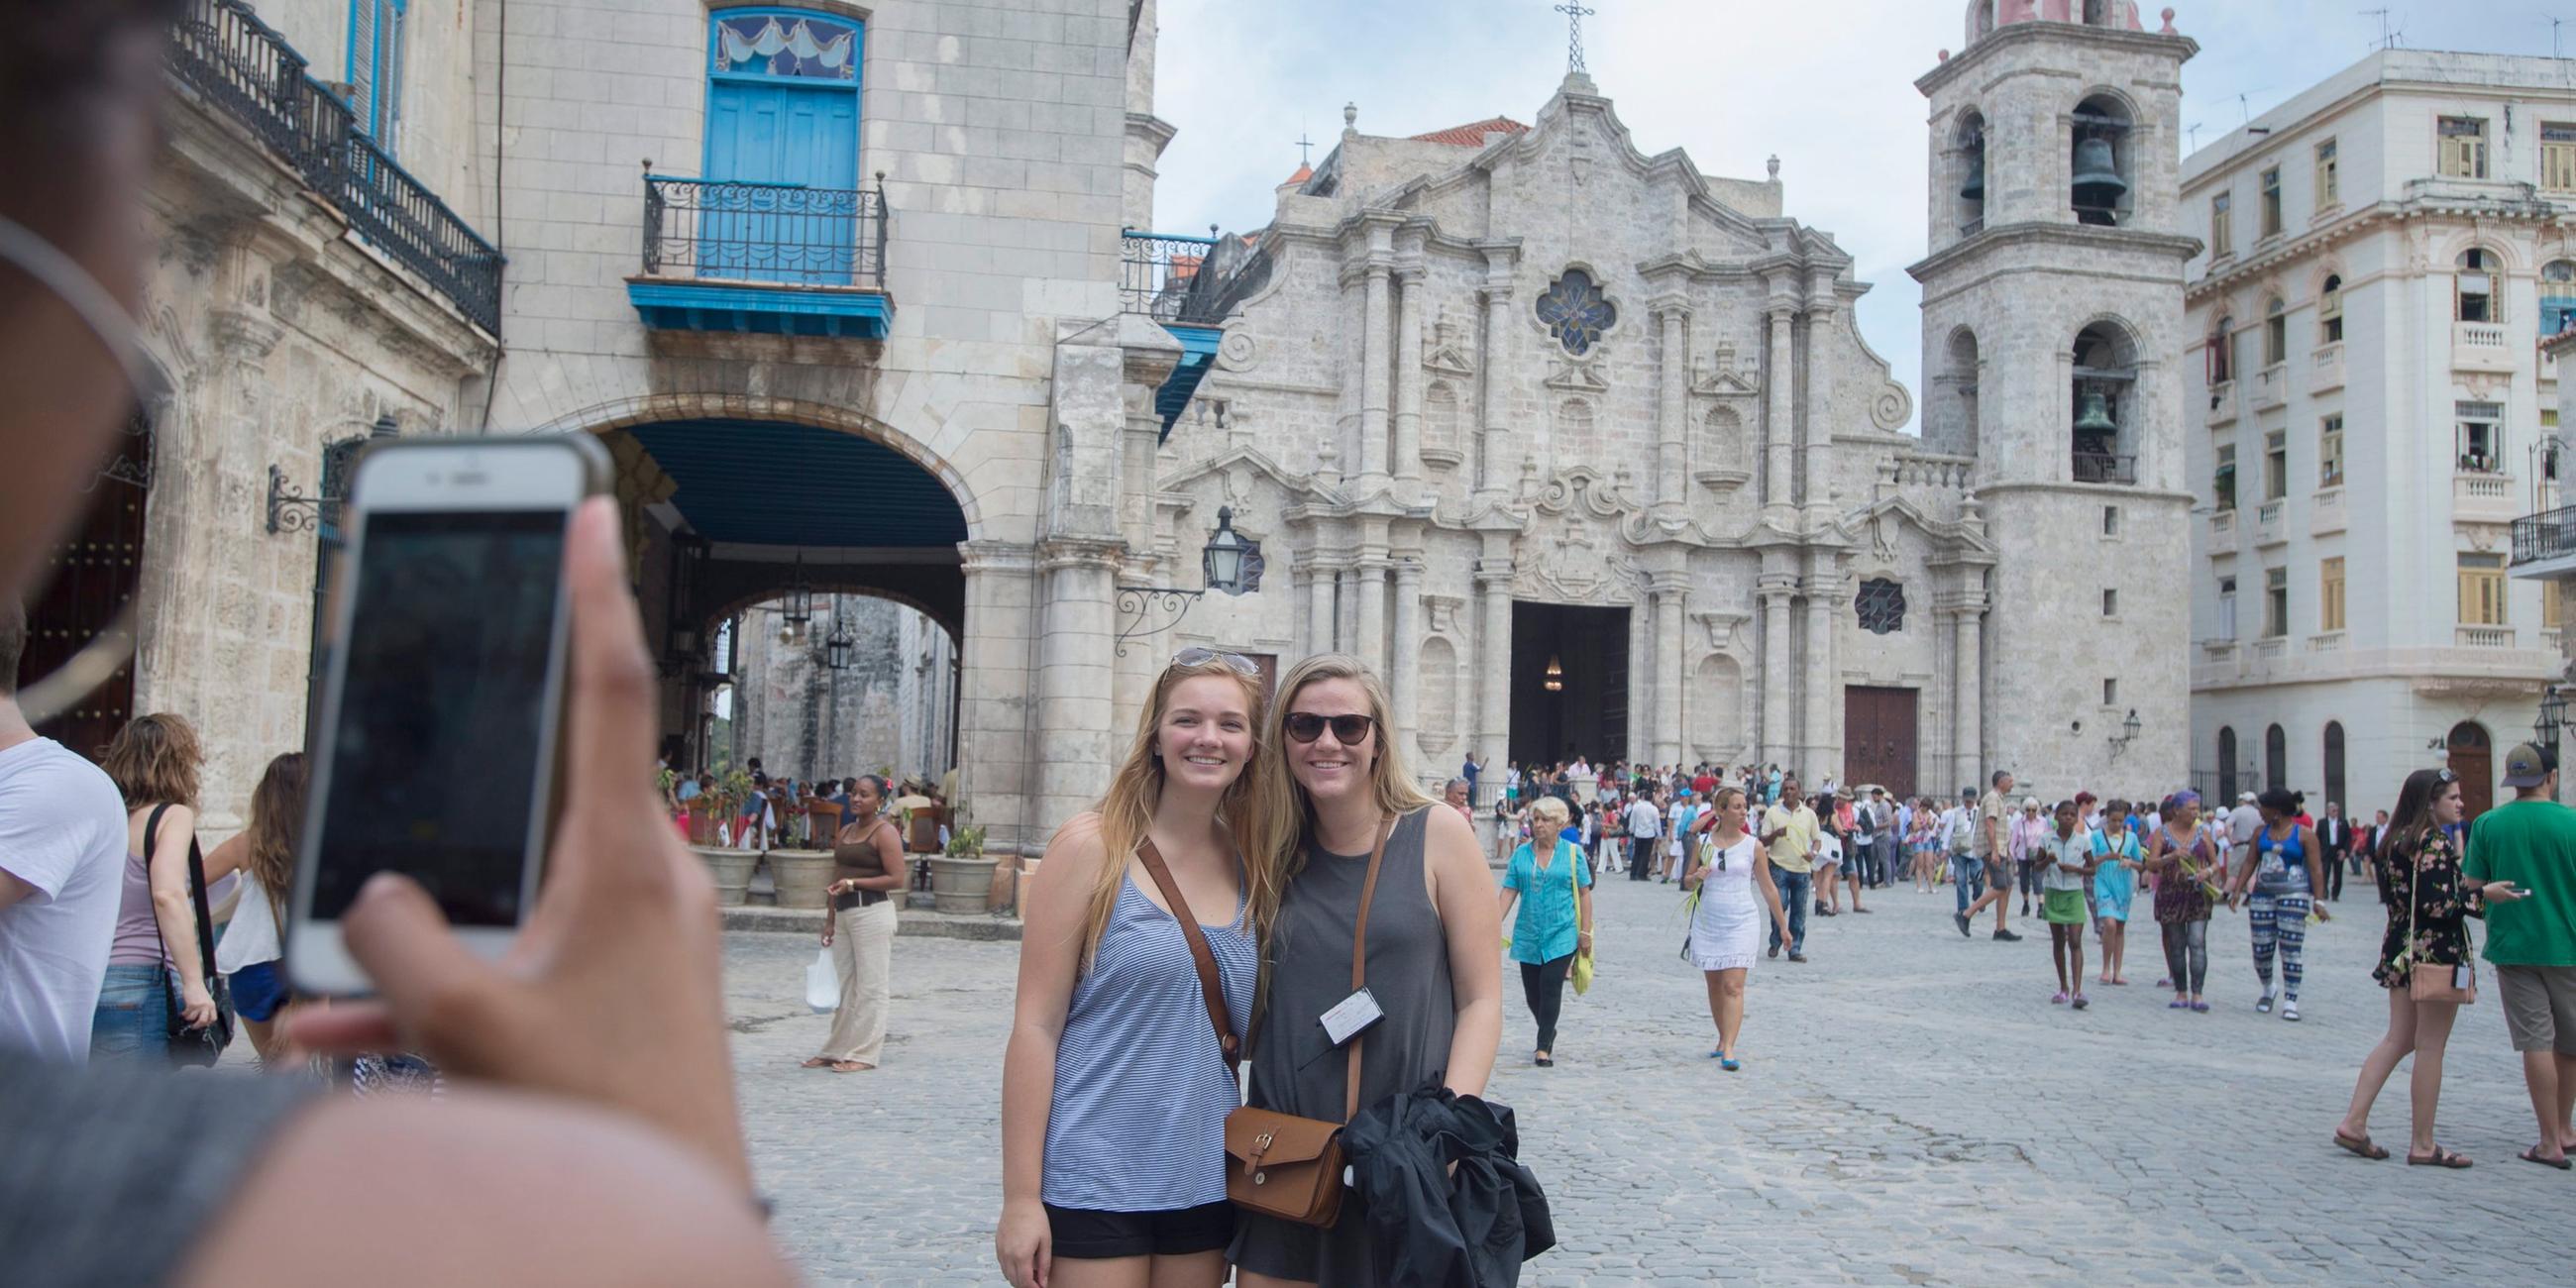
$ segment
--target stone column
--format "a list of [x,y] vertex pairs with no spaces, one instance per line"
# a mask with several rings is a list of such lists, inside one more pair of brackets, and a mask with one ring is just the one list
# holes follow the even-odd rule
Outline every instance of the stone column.
[[1337,572],[1317,558],[1310,560],[1308,565],[1310,598],[1307,616],[1307,649],[1310,654],[1332,652],[1337,648],[1337,633],[1335,628]]
[[1829,294],[1816,296],[1806,316],[1807,364],[1803,394],[1805,405],[1805,429],[1801,442],[1803,488],[1798,501],[1803,505],[1822,505],[1831,500],[1831,439],[1833,430],[1835,385],[1829,351],[1835,315]]
[[1390,265],[1372,260],[1367,266],[1363,302],[1363,350],[1360,462],[1363,485],[1384,479],[1388,472],[1390,338],[1389,333]]
[[1659,763],[1679,763],[1682,759],[1682,665],[1687,597],[1686,585],[1678,579],[1669,581],[1659,578],[1654,593],[1654,682],[1651,689],[1654,699],[1654,734],[1653,759]]
[[1792,377],[1794,365],[1790,326],[1793,311],[1786,304],[1776,303],[1768,310],[1769,356],[1765,377],[1764,460],[1762,497],[1766,508],[1785,508],[1794,504],[1791,432],[1793,428]]
[[1421,586],[1424,566],[1417,555],[1409,553],[1397,556],[1394,569],[1396,589],[1391,681],[1394,687],[1392,717],[1399,730],[1398,744],[1407,754],[1408,762],[1418,776],[1425,771],[1419,742],[1421,673],[1420,656],[1423,635]]
[[1383,679],[1387,677],[1386,628],[1386,586],[1388,563],[1382,554],[1364,555],[1358,564],[1356,582],[1357,605],[1356,624],[1358,656]]
[[1482,292],[1485,308],[1485,332],[1479,358],[1481,381],[1479,412],[1481,428],[1476,495],[1498,500],[1516,485],[1519,462],[1507,420],[1507,377],[1513,321],[1508,252],[1488,251],[1488,273]]
[[1112,647],[1115,632],[1114,579],[1124,557],[1122,542],[1056,537],[1039,547],[1039,580],[1044,596],[1039,614],[1037,798],[1030,822],[1042,832],[1087,807],[1103,792],[1115,754]]
[[1805,653],[1801,668],[1804,703],[1802,760],[1811,774],[1834,773],[1839,782],[1848,780],[1837,754],[1841,740],[1838,732],[1831,727],[1836,683],[1833,641],[1834,613],[1834,584],[1829,574],[1808,579]]
[[1654,598],[1650,589],[1640,586],[1629,612],[1628,665],[1629,687],[1626,704],[1629,715],[1626,744],[1620,751],[1633,762],[1650,761],[1654,743],[1653,712],[1656,699],[1655,643],[1656,639]]
[[1763,574],[1758,584],[1763,629],[1760,692],[1760,745],[1763,762],[1787,764],[1793,760],[1793,715],[1791,705],[1797,690],[1796,677],[1791,669],[1790,630],[1790,602],[1795,593],[1795,578],[1785,574]]
[[1482,624],[1474,657],[1474,670],[1482,687],[1477,734],[1481,750],[1499,766],[1510,760],[1510,734],[1512,606],[1511,586],[1513,571],[1511,560],[1489,556],[1479,561],[1476,576],[1481,603]]
[[1674,515],[1686,503],[1688,478],[1685,457],[1687,400],[1689,304],[1678,300],[1663,300],[1653,308],[1660,325],[1661,339],[1658,373],[1658,431],[1655,486],[1652,490],[1657,511]]
[[1419,443],[1424,393],[1422,354],[1426,270],[1418,264],[1396,269],[1396,278],[1401,289],[1395,358],[1396,407],[1393,424],[1392,471],[1397,478],[1411,482],[1421,478]]
[[1973,785],[1983,788],[1981,690],[1982,666],[1982,634],[1981,609],[1973,604],[1964,604],[1955,610],[1955,634],[1953,691],[1952,761],[1956,780],[1949,789]]

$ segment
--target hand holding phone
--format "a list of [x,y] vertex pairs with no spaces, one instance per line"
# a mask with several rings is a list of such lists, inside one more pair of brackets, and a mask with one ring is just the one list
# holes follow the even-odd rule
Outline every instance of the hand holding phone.
[[571,607],[570,681],[564,732],[564,822],[546,854],[548,878],[521,933],[501,962],[486,961],[460,939],[419,883],[389,872],[369,878],[342,919],[347,952],[376,984],[380,997],[294,1011],[293,1038],[304,1047],[333,1055],[407,1048],[423,1052],[449,1073],[582,1101],[635,1116],[704,1154],[749,1190],[750,1177],[736,1112],[721,992],[721,943],[711,881],[654,808],[655,679],[625,575],[615,503],[598,497],[581,504],[567,531],[565,580]]

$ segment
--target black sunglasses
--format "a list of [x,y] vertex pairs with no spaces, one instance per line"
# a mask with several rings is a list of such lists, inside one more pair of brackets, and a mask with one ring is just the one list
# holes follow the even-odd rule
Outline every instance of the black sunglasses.
[[1242,675],[1258,678],[1259,669],[1250,659],[1242,655],[1199,646],[1192,646],[1181,650],[1175,654],[1170,665],[1174,667],[1198,666],[1212,661],[1221,662]]
[[1360,714],[1348,714],[1332,716],[1301,712],[1287,715],[1283,722],[1284,733],[1293,741],[1303,744],[1315,742],[1329,724],[1337,743],[1347,746],[1356,746],[1368,738],[1375,722],[1371,716]]

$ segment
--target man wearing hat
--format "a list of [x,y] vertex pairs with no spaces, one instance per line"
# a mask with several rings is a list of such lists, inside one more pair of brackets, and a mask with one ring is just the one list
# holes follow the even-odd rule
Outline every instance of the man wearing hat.
[[2521,1056],[2538,1130],[2538,1142],[2521,1155],[2526,1160],[2565,1170],[2576,1147],[2576,1124],[2571,1124],[2571,1105],[2576,1105],[2576,812],[2554,802],[2557,766],[2553,752],[2524,743],[2506,753],[2503,782],[2515,791],[2515,799],[2478,817],[2471,829],[2463,870],[2473,882],[2509,881],[2526,897],[2488,904],[2485,958],[2493,964],[2511,1042]]
[[2225,817],[2230,850],[2226,866],[2232,871],[2246,860],[2256,835],[2262,826],[2261,812],[2257,804],[2257,793],[2250,790],[2240,792],[2235,806]]

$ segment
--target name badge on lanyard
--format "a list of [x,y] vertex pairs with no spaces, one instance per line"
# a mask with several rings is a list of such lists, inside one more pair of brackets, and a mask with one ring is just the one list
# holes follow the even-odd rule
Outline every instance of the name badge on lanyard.
[[1333,1045],[1337,1048],[1385,1017],[1384,1012],[1369,990],[1363,987],[1322,1014],[1320,1021]]

